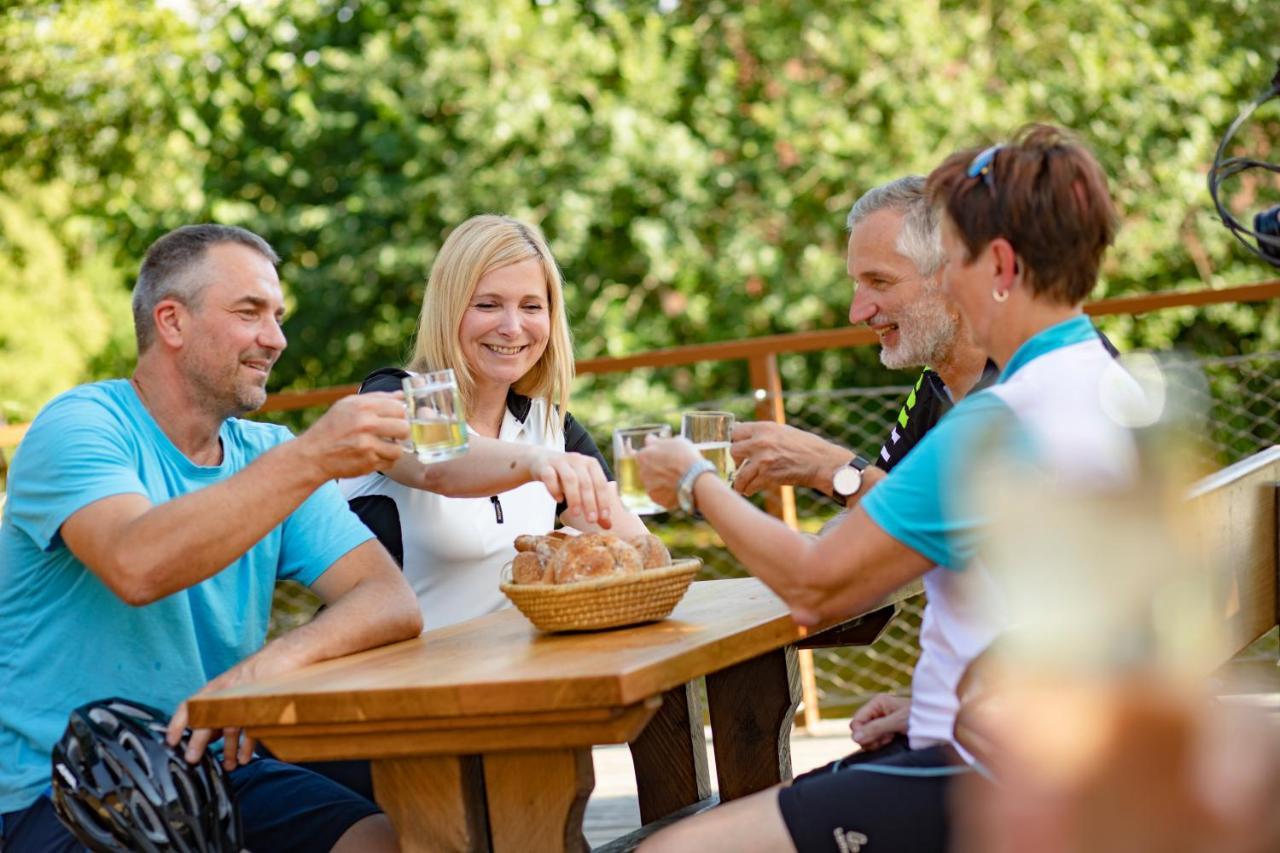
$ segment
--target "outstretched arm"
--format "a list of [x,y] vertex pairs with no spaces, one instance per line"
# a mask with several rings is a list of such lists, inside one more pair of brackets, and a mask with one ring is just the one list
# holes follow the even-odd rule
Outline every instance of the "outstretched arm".
[[[727,547],[751,574],[759,578],[788,604],[797,623],[811,625],[866,610],[894,590],[930,570],[932,562],[885,533],[861,508],[856,508],[836,528],[817,538],[793,531],[781,521],[758,510],[717,477],[703,475],[693,484],[696,506],[724,540]],[[680,478],[699,457],[696,450],[683,438],[654,441],[638,455],[641,477],[653,498],[666,507],[676,504],[675,490]]]
[[71,552],[125,602],[139,607],[191,586],[219,572],[240,557],[329,479],[363,474],[389,464],[402,453],[394,441],[408,436],[402,403],[392,394],[370,394],[341,399],[305,433],[268,451],[233,476],[212,485],[155,505],[143,494],[118,494],[98,500],[71,514],[60,528],[63,539]]
[[452,497],[485,497],[506,491],[530,482],[543,482],[553,499],[567,503],[566,522],[580,529],[609,528],[621,523],[617,531],[621,536],[640,522],[619,505],[615,491],[597,460],[590,456],[472,435],[468,452],[452,460],[425,465],[410,454],[404,454],[384,473],[401,484]]

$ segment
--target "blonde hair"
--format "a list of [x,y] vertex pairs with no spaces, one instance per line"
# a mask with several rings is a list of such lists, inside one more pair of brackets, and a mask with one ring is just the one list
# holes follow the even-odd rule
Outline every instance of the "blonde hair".
[[487,214],[471,217],[451,232],[434,260],[427,284],[416,339],[408,369],[417,372],[453,368],[464,404],[471,411],[476,384],[463,356],[459,339],[460,324],[480,279],[488,273],[530,259],[537,259],[542,267],[548,293],[550,332],[546,348],[537,362],[512,387],[518,394],[547,400],[548,428],[554,417],[553,408],[558,406],[562,416],[567,410],[569,391],[574,375],[572,343],[564,305],[562,277],[540,229],[507,216]]

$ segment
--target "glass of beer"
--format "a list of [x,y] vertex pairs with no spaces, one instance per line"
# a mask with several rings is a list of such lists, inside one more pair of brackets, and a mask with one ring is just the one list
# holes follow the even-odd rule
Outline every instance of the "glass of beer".
[[620,500],[625,507],[639,515],[661,513],[667,510],[650,498],[640,479],[635,454],[644,448],[647,438],[651,435],[661,438],[671,438],[671,427],[666,424],[651,424],[617,429],[613,433],[614,462],[617,478]]
[[682,416],[682,436],[691,442],[703,457],[715,465],[718,475],[727,482],[731,482],[735,469],[735,464],[730,451],[734,423],[735,419],[732,413],[717,411],[687,411]]
[[468,433],[461,399],[453,369],[446,369],[406,377],[403,381],[407,416],[411,426],[411,449],[423,463],[439,462],[459,456],[468,449]]

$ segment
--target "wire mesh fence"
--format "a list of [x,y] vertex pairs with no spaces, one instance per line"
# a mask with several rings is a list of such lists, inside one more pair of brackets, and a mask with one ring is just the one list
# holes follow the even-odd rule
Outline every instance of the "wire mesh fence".
[[[1280,352],[1177,362],[1168,372],[1203,416],[1197,427],[1206,464],[1221,467],[1280,441]],[[895,619],[877,643],[867,648],[817,650],[814,654],[815,678],[821,712],[824,716],[845,716],[873,694],[883,692],[906,694],[919,651],[918,632],[925,602],[922,595],[906,601]],[[788,423],[869,457],[876,455],[911,387],[903,386],[784,393],[784,407]],[[651,526],[675,555],[700,557],[703,561],[702,579],[738,577],[745,575],[709,524],[673,514],[653,517]],[[307,621],[320,603],[306,588],[286,582],[278,588],[272,635]],[[840,510],[836,502],[809,489],[796,489],[797,520],[802,530],[815,532]],[[738,419],[753,420],[757,400],[752,394],[707,401],[698,408],[733,412]],[[635,422],[661,420],[678,427],[680,412],[633,412]],[[609,425],[591,425],[600,447],[608,447]]]

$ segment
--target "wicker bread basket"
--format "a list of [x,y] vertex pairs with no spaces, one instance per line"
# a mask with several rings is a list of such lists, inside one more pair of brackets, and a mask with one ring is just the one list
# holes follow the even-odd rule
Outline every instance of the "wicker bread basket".
[[518,584],[512,582],[510,564],[503,569],[500,589],[538,629],[549,632],[597,630],[659,620],[668,616],[685,593],[701,565],[697,558],[675,560],[671,566],[647,570],[637,574],[616,576],[564,584]]

